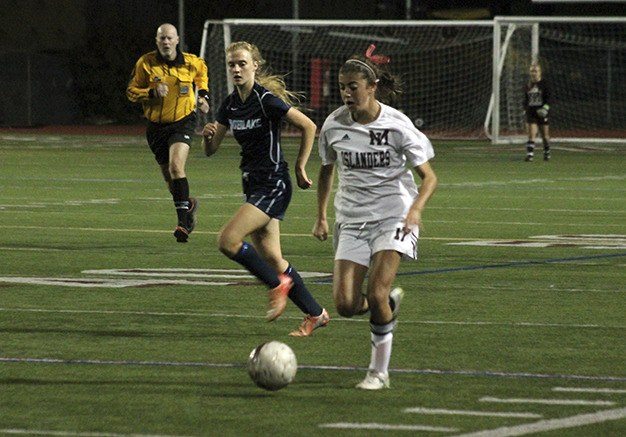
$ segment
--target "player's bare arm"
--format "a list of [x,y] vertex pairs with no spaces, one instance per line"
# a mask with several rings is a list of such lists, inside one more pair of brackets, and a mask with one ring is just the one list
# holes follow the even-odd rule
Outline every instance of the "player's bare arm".
[[210,122],[205,125],[202,132],[203,138],[203,143],[204,151],[206,156],[211,156],[216,153],[227,131],[227,127],[216,122]]
[[327,217],[327,210],[332,188],[334,173],[334,165],[321,165],[318,180],[317,194],[318,208],[316,221],[313,228],[313,235],[321,241],[325,241],[328,237],[329,227]]
[[296,108],[291,107],[285,117],[288,122],[301,131],[301,137],[299,153],[295,165],[295,170],[298,186],[302,189],[309,189],[312,185],[312,181],[308,176],[306,172],[306,167],[315,139],[315,135],[317,127],[313,121]]
[[419,195],[414,202],[409,210],[405,219],[405,232],[410,232],[412,227],[417,226],[422,229],[422,212],[428,201],[433,194],[437,186],[438,182],[437,177],[429,162],[419,165],[414,168],[415,171],[421,179],[421,184],[419,188]]

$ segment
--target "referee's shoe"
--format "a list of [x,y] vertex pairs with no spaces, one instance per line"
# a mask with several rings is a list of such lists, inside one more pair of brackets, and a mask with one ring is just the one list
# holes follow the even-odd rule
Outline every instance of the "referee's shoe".
[[184,243],[188,242],[189,234],[194,230],[196,223],[196,214],[198,203],[196,199],[190,196],[189,201],[189,208],[187,214],[187,221],[184,226],[179,224],[176,228],[174,232],[177,242]]
[[193,197],[189,197],[189,207],[187,215],[187,224],[186,228],[189,234],[194,230],[196,223],[196,213],[198,205],[198,201]]

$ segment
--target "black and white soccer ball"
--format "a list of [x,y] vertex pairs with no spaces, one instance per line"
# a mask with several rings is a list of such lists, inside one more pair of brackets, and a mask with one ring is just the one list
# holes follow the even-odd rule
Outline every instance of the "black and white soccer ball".
[[274,391],[284,388],[294,380],[297,370],[297,360],[294,352],[287,344],[277,341],[269,341],[258,346],[251,351],[248,362],[248,373],[257,386],[267,390]]

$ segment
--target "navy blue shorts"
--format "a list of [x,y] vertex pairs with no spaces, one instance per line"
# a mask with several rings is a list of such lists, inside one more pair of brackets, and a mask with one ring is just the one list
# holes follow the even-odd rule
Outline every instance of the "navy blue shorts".
[[196,113],[194,112],[184,118],[176,122],[167,124],[149,123],[147,128],[146,135],[148,144],[154,155],[156,160],[159,165],[165,165],[169,163],[169,149],[172,144],[179,142],[185,143],[191,146],[195,132],[196,120]]
[[242,175],[242,183],[246,201],[258,208],[269,216],[279,220],[283,219],[291,199],[292,195],[292,185],[288,170],[277,173],[256,173],[244,172]]

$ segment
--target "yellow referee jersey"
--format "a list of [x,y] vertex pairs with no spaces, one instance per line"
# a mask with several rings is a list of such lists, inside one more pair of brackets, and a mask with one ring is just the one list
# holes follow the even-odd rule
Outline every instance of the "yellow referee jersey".
[[[156,123],[173,123],[192,113],[195,109],[195,100],[194,86],[199,95],[203,97],[208,96],[208,76],[206,64],[204,60],[192,54],[178,51],[177,56],[173,61],[167,61],[155,50],[140,57],[136,64],[126,91],[126,95],[131,102],[141,102],[145,117],[150,121]],[[167,96],[163,98],[155,96],[154,89],[161,83],[167,84],[169,89]]]

